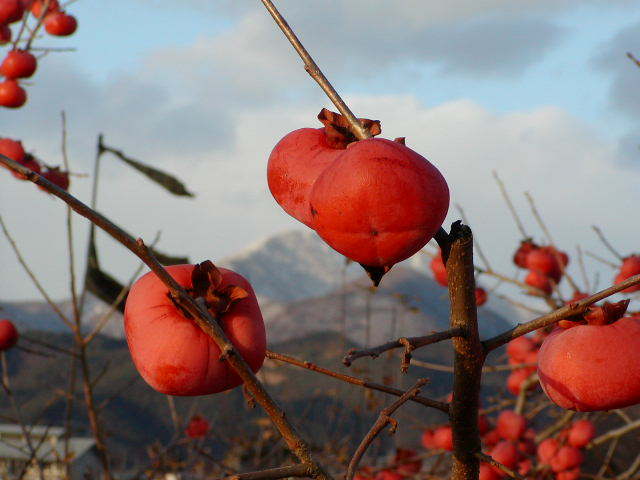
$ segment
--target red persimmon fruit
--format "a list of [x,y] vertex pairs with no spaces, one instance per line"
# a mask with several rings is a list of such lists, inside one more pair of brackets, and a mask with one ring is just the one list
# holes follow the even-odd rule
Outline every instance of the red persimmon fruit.
[[[541,385],[549,398],[558,405],[566,409],[582,411],[596,411],[620,408],[640,403],[640,365],[637,361],[637,353],[640,349],[640,318],[623,317],[618,319],[606,318],[607,324],[593,324],[577,325],[569,329],[557,328],[546,338],[539,351],[538,370]],[[597,321],[602,323],[602,318],[598,315]]]
[[34,55],[27,51],[21,50],[13,50],[8,53],[0,66],[0,74],[9,79],[26,78],[31,77],[37,68],[37,61]]
[[[133,286],[126,301],[124,321],[127,342],[135,365],[146,382],[161,393],[184,396],[203,395],[224,391],[239,386],[243,382],[227,361],[220,358],[221,352],[214,340],[202,331],[197,324],[186,316],[170,298],[168,289],[153,272],[143,275]],[[167,271],[179,284],[199,297],[205,298],[210,311],[218,321],[228,337],[254,372],[261,367],[265,357],[266,337],[263,319],[255,295],[249,282],[240,275],[230,270],[215,267],[210,261],[195,265],[178,265],[166,267]]]
[[24,105],[27,99],[26,91],[20,86],[16,80],[11,79],[0,82],[0,106],[11,108],[18,108]]
[[19,336],[18,332],[14,325],[10,320],[6,319],[0,319],[0,351],[4,351],[10,349],[17,343]]

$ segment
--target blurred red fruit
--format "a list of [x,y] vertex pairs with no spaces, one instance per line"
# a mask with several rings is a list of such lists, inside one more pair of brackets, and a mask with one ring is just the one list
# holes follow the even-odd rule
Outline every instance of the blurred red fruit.
[[[503,440],[494,446],[490,452],[491,457],[498,462],[509,468],[514,468],[519,460],[519,454],[516,446],[512,441]],[[505,473],[496,467],[493,467],[495,471],[501,475]]]
[[0,138],[0,154],[4,155],[17,162],[22,161],[25,155],[25,152],[23,147],[21,141],[15,140],[8,138]]
[[507,350],[507,355],[518,363],[525,363],[527,356],[528,355],[536,350],[536,346],[534,341],[530,338],[526,336],[520,336],[510,341],[507,345],[506,352]]
[[501,438],[508,440],[518,440],[525,432],[527,424],[525,417],[511,410],[504,410],[498,417],[496,428]]
[[555,456],[558,451],[560,447],[560,443],[554,438],[547,438],[540,443],[537,448],[537,455],[539,462],[543,465],[550,465],[551,459]]
[[10,320],[6,319],[0,319],[0,351],[4,351],[10,349],[17,343],[19,336],[18,332],[14,325]]
[[447,276],[446,267],[444,263],[440,252],[435,256],[434,256],[430,264],[430,266],[436,282],[445,287],[448,285],[448,281]]
[[434,434],[433,430],[429,429],[426,429],[422,434],[421,438],[421,442],[422,446],[426,449],[430,449],[437,448],[434,442]]
[[536,271],[530,271],[524,280],[524,283],[541,291],[547,295],[551,294],[553,290],[553,284],[550,278],[540,272]]
[[556,454],[551,458],[550,463],[551,468],[555,473],[573,469],[579,466],[583,461],[583,454],[578,448],[566,445],[559,448]]
[[568,435],[568,443],[572,446],[579,448],[585,447],[595,436],[596,432],[594,424],[590,420],[583,419],[574,423],[569,430]]
[[205,438],[208,433],[210,428],[210,424],[206,419],[199,415],[194,415],[191,419],[185,431],[186,435],[190,438],[195,439]]
[[26,103],[27,97],[26,91],[21,87],[16,80],[9,79],[2,82],[0,82],[0,106],[8,108],[18,108],[22,106]]
[[4,24],[0,24],[0,45],[4,45],[10,42],[12,37],[12,33],[11,29],[8,25]]
[[[68,189],[70,184],[69,173],[61,170],[59,167],[48,168],[42,175],[42,176],[60,188],[64,190]],[[41,186],[40,188],[44,190]]]
[[396,466],[396,471],[402,475],[407,476],[412,476],[420,471],[422,465],[422,461],[415,450],[409,449],[402,449],[398,448],[393,462]]
[[450,426],[444,426],[438,428],[434,430],[433,435],[433,439],[435,447],[441,449],[451,451],[453,450],[453,441],[452,430]]
[[70,36],[77,30],[77,21],[74,16],[58,11],[59,12],[54,12],[47,15],[44,23],[46,32],[55,36]]
[[0,65],[0,75],[2,75],[8,79],[25,78],[31,77],[37,68],[37,61],[34,55],[27,51],[21,50],[13,50],[8,53],[3,61]]
[[480,466],[479,476],[479,480],[498,480],[502,478],[500,474],[496,473],[494,469],[488,464],[482,463]]
[[539,248],[535,243],[528,239],[522,241],[520,245],[516,251],[513,257],[513,261],[515,265],[521,268],[527,268],[526,260],[528,255],[533,251]]
[[487,293],[482,287],[479,287],[475,289],[476,306],[480,306],[484,305],[487,301],[488,299],[488,295]]
[[0,24],[7,24],[12,23],[21,19],[24,10],[22,4],[19,0],[0,0]]
[[[32,13],[36,18],[40,17],[44,10],[46,0],[32,0],[30,8]],[[49,13],[57,11],[61,8],[60,7],[58,0],[49,0],[48,7],[45,13]]]
[[578,480],[580,477],[580,468],[576,468],[574,469],[568,470],[556,473],[556,480]]
[[376,475],[375,480],[402,480],[405,478],[401,474],[395,471],[388,469],[387,469],[380,472]]

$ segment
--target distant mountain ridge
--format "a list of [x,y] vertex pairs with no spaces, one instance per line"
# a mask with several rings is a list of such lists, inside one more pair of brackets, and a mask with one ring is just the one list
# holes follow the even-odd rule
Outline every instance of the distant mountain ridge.
[[[314,232],[293,230],[272,236],[236,254],[223,259],[217,263],[244,275],[251,283],[258,296],[268,329],[270,341],[278,342],[315,332],[330,331],[343,334],[345,324],[343,320],[346,311],[346,334],[354,343],[364,343],[367,336],[367,310],[369,313],[369,342],[382,341],[389,338],[389,328],[370,328],[371,324],[376,325],[386,324],[392,312],[396,315],[397,335],[422,335],[431,330],[448,328],[448,293],[426,274],[425,261],[421,258],[415,258],[397,265],[386,275],[375,293],[369,291],[370,282],[359,265],[345,262],[345,258],[326,245]],[[34,329],[57,332],[67,331],[65,326],[45,302],[0,302],[0,315],[14,320],[20,328]],[[481,332],[485,335],[491,335],[512,325],[504,318],[514,318],[513,309],[504,302],[499,303],[494,298],[491,303],[500,307],[500,314],[485,306],[479,309]],[[108,308],[90,295],[85,308],[85,323],[90,330]],[[115,338],[123,338],[122,316],[117,311],[102,333]],[[71,313],[70,303],[66,301],[58,304],[62,311]]]

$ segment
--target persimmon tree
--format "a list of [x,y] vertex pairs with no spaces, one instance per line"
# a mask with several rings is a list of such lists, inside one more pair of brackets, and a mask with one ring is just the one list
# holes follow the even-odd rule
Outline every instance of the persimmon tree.
[[[617,412],[625,424],[600,433],[589,417],[574,421],[575,410],[560,414],[545,395],[558,405],[581,411],[598,411],[640,403],[640,368],[632,357],[636,342],[626,343],[640,329],[640,316],[626,313],[629,301],[595,305],[617,293],[631,293],[640,287],[640,266],[636,255],[621,256],[615,284],[596,292],[582,292],[568,271],[569,258],[554,243],[541,221],[548,243],[540,246],[525,234],[514,256],[514,264],[529,271],[523,282],[494,270],[475,243],[470,226],[458,220],[447,229],[441,226],[449,203],[446,182],[434,167],[400,140],[372,139],[380,132],[379,123],[358,119],[341,98],[270,0],[261,1],[303,60],[305,69],[327,94],[340,113],[320,112],[324,127],[308,133],[327,148],[316,168],[290,172],[301,165],[286,155],[286,140],[273,150],[268,182],[282,208],[319,233],[331,246],[363,266],[376,286],[393,265],[421,249],[433,236],[439,247],[431,264],[438,282],[449,290],[450,328],[418,337],[393,339],[380,346],[347,352],[343,363],[348,366],[366,356],[375,358],[388,351],[401,350],[401,371],[414,367],[451,369],[454,378],[450,397],[443,400],[423,395],[429,380],[423,378],[407,391],[393,388],[264,349],[264,332],[257,328],[244,340],[233,324],[238,317],[260,327],[262,320],[251,287],[241,276],[205,261],[195,266],[165,267],[142,239],[134,237],[67,191],[68,185],[47,177],[27,162],[2,152],[0,162],[19,178],[29,180],[67,204],[69,208],[103,230],[141,260],[151,271],[135,284],[126,306],[127,337],[135,363],[145,380],[161,392],[193,395],[216,392],[242,384],[250,400],[262,407],[298,463],[232,476],[239,479],[300,477],[393,480],[414,476],[471,480],[501,477],[579,479],[585,451],[609,442],[607,454],[594,478],[607,478],[620,437],[640,426],[640,422]],[[340,471],[326,466],[326,458],[315,451],[254,373],[265,357],[393,397]],[[480,339],[476,308],[485,298],[476,285],[476,275],[492,276],[525,288],[526,294],[544,299],[549,311],[488,339]],[[427,453],[399,450],[388,466],[366,466],[366,451],[387,426],[393,433],[399,426],[393,415],[409,401],[443,413],[443,423],[425,428],[421,438]],[[397,163],[411,169],[409,204],[398,221],[392,209],[363,213],[363,206],[402,203],[390,179],[394,162],[371,169],[365,158],[370,148],[375,159],[398,155]],[[481,404],[482,376],[497,370],[511,371],[507,384],[508,394],[489,405]],[[424,364],[411,357],[416,350],[451,339],[454,366]],[[167,354],[191,341],[198,349],[193,358],[183,358],[177,370]],[[99,419],[93,416],[90,420],[103,461],[105,479],[112,478],[106,448],[101,442]],[[211,427],[205,419],[193,417],[185,433],[192,439],[202,438]],[[80,334],[80,315],[77,311],[75,323],[69,322],[77,341],[75,355],[85,358],[88,340]],[[145,315],[159,304],[171,320],[167,325],[145,325]],[[487,365],[486,359],[506,344],[508,361],[504,366]],[[634,478],[640,468],[639,456],[615,479]],[[379,190],[362,192],[361,177],[374,174]],[[573,299],[564,300],[558,286],[565,279],[573,290]],[[362,214],[376,217],[376,227],[361,228]],[[84,373],[87,406],[92,403],[88,371]],[[428,472],[421,471],[423,459],[438,456]],[[415,205],[425,195],[436,197],[430,205]],[[286,184],[287,174],[298,175],[303,181]],[[624,392],[613,400],[606,393],[622,388]],[[197,377],[209,367],[215,379]],[[333,222],[337,210],[351,214]],[[621,353],[614,363],[606,364],[616,351]],[[301,188],[300,195],[289,197],[292,188]],[[474,249],[484,265],[475,265]],[[245,347],[255,337],[258,348]],[[555,411],[542,421],[542,411]],[[375,200],[359,202],[368,193]],[[535,390],[539,380],[546,393]],[[534,217],[541,218],[532,202]]]

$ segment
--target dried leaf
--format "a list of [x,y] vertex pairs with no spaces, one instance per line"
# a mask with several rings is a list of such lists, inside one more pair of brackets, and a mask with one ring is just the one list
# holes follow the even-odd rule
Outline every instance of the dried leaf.
[[[341,149],[345,149],[351,143],[358,141],[358,139],[351,131],[349,123],[346,118],[337,112],[333,112],[327,109],[323,108],[318,115],[318,119],[324,124],[328,143],[332,148]],[[373,136],[379,135],[381,131],[380,121],[367,119],[358,119],[364,128]]]

